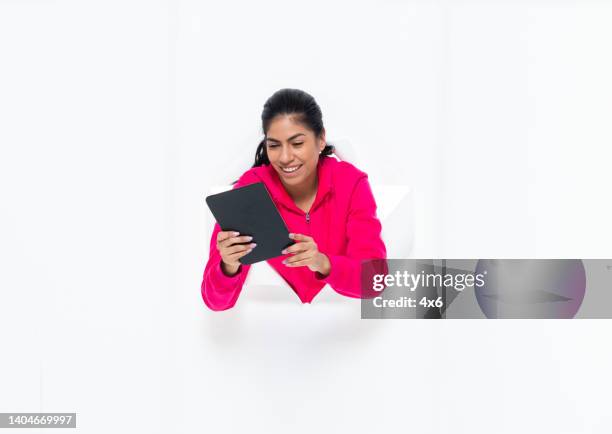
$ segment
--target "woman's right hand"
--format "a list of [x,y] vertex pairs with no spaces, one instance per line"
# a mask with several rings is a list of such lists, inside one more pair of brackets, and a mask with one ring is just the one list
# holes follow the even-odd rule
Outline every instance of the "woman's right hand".
[[221,266],[225,274],[231,276],[237,273],[241,265],[239,259],[251,252],[256,245],[255,243],[245,244],[252,240],[252,236],[240,236],[239,232],[231,231],[222,231],[218,232],[216,245],[222,259]]

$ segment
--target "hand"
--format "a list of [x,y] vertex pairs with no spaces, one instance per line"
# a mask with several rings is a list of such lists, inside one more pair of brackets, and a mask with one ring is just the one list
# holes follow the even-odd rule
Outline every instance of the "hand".
[[221,265],[224,273],[231,276],[237,273],[241,265],[239,259],[251,252],[256,245],[255,243],[245,244],[239,244],[242,243],[247,243],[252,240],[252,236],[239,236],[240,234],[234,231],[218,231],[216,246],[222,259]]
[[287,248],[280,253],[285,254],[292,254],[292,256],[284,260],[282,263],[289,267],[293,267],[308,266],[309,269],[314,272],[318,272],[326,277],[332,268],[328,257],[324,254],[318,251],[317,245],[312,237],[300,234],[289,234],[289,238],[290,238],[298,242],[297,243]]

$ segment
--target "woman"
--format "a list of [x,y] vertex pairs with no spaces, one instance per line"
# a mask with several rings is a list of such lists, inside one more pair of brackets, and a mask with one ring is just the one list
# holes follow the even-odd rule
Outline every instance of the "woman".
[[[283,251],[284,255],[267,261],[288,283],[303,303],[309,303],[327,283],[340,294],[351,297],[365,297],[361,287],[361,261],[369,259],[386,259],[386,249],[380,235],[381,225],[376,215],[376,206],[366,174],[347,162],[340,162],[329,156],[334,148],[326,143],[321,110],[312,96],[298,89],[282,89],[273,94],[265,104],[262,114],[263,139],[257,148],[254,166],[242,175],[234,187],[239,187],[258,182],[264,183],[291,233],[289,237],[296,242]],[[239,259],[247,254],[255,247],[257,240],[235,232],[223,231],[216,223],[211,240],[209,260],[205,268],[201,291],[204,302],[211,310],[224,310],[235,306],[250,266],[240,264]]]

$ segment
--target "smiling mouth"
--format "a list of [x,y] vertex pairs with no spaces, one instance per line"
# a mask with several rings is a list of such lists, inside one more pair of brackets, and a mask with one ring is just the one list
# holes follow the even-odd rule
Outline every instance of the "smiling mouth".
[[299,165],[284,167],[280,167],[281,171],[285,173],[289,174],[293,173],[299,169],[302,165],[301,164]]

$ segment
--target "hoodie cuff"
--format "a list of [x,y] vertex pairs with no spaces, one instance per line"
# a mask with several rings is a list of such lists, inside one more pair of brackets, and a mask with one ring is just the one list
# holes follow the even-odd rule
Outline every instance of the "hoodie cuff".
[[232,276],[229,276],[223,271],[221,263],[221,259],[218,264],[211,270],[210,276],[210,280],[213,286],[217,292],[231,292],[235,290],[235,286],[239,281],[242,275],[243,271],[243,265],[240,265],[237,273]]
[[360,298],[360,293],[361,269],[359,260],[352,259],[345,256],[327,254],[330,264],[330,272],[326,277],[319,272],[315,272],[315,278],[330,285],[334,289],[341,294],[353,297]]
[[327,255],[330,261],[331,267],[329,275],[325,276],[319,273],[315,273],[315,278],[330,285],[337,292],[346,296],[358,298],[372,298],[378,296],[378,292],[373,290],[367,282],[372,282],[372,279],[375,274],[388,274],[388,268],[387,261],[383,259],[366,260],[365,264],[362,260],[339,255]]

